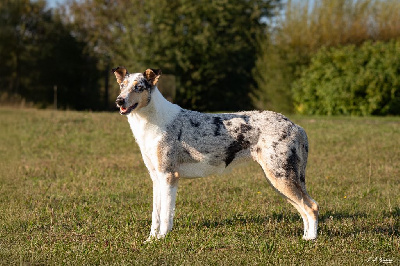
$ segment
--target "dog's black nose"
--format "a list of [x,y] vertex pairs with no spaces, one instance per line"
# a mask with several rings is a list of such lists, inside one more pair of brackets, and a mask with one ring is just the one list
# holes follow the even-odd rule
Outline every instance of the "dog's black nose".
[[119,96],[118,96],[115,102],[116,102],[117,105],[122,106],[125,102],[124,98],[123,98]]

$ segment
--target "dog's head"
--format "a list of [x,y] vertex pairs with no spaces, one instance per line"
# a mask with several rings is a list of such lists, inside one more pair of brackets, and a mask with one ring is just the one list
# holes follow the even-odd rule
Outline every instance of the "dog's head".
[[121,91],[119,95],[116,100],[117,107],[121,108],[120,109],[120,114],[125,115],[130,113],[135,110],[136,111],[148,105],[151,99],[151,92],[155,85],[156,85],[161,74],[161,70],[157,69],[148,69],[143,73],[129,74],[125,67],[118,67],[112,70],[115,75]]

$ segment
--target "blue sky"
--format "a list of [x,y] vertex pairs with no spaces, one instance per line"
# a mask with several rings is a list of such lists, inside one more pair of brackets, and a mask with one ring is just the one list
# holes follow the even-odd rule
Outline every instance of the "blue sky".
[[57,6],[57,5],[61,3],[61,4],[66,2],[66,0],[47,0],[48,7],[53,8]]

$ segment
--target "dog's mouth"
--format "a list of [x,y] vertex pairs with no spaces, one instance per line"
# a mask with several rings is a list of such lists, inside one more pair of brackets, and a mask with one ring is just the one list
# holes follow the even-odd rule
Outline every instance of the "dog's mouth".
[[127,108],[125,108],[122,106],[120,106],[120,114],[123,115],[127,115],[132,111],[138,106],[138,103],[136,103],[131,106]]

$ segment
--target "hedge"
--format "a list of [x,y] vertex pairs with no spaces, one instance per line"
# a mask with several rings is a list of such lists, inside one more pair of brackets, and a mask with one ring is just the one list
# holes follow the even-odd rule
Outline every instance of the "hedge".
[[333,48],[321,48],[311,59],[311,63],[302,73],[300,78],[292,84],[293,96],[297,112],[304,114],[333,115],[400,115],[400,41],[393,41],[387,42],[366,42],[360,46],[351,45]]

